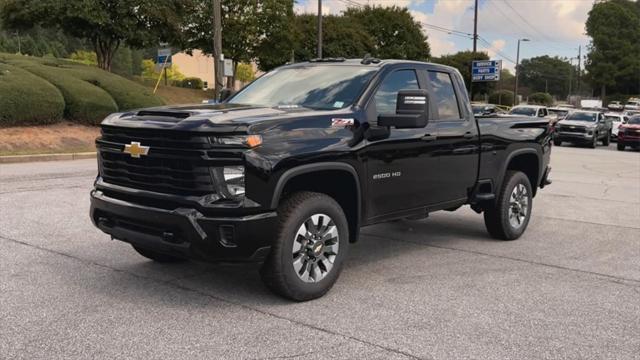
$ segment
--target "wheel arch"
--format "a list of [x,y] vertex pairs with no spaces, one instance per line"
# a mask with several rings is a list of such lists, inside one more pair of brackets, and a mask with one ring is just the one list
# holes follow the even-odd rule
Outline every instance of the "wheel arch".
[[528,148],[524,149],[518,149],[510,153],[505,160],[499,181],[499,183],[496,189],[500,189],[508,170],[515,170],[522,171],[529,178],[534,196],[536,195],[541,176],[542,158],[536,149],[532,148]]
[[312,191],[326,194],[339,203],[345,213],[349,226],[349,234],[350,242],[356,242],[358,238],[361,214],[361,188],[357,171],[349,164],[338,162],[323,162],[298,166],[287,170],[281,175],[276,184],[271,202],[271,208],[277,208],[282,198],[289,193],[296,191]]

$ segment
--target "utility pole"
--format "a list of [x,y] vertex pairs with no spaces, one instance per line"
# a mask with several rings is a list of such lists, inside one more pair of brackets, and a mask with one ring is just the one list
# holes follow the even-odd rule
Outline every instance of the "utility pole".
[[580,96],[581,90],[581,45],[579,45],[578,60],[578,64],[577,83],[577,95]]
[[221,13],[221,0],[213,0],[213,22],[214,28],[213,49],[215,80],[215,99],[218,100],[224,85],[223,83],[222,44],[222,36]]
[[317,58],[321,60],[323,56],[322,52],[323,52],[322,46],[323,48],[323,39],[322,18],[322,0],[318,0],[318,10],[317,29],[318,35],[317,54]]
[[513,106],[517,105],[518,99],[518,78],[519,74],[518,70],[519,66],[519,61],[520,43],[521,41],[525,42],[526,41],[530,41],[529,39],[525,38],[523,39],[518,39],[517,52],[516,62],[515,67],[515,84],[514,93]]
[[[475,60],[476,55],[477,51],[477,42],[478,36],[477,31],[478,9],[478,0],[475,0],[474,13],[474,22],[473,45],[473,59],[471,60]],[[470,71],[471,75],[470,80],[469,89],[471,101],[473,101],[473,61],[470,65],[471,67]]]

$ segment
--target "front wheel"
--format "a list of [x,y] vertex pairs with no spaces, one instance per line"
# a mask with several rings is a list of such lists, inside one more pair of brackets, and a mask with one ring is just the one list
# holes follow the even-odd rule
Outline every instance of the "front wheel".
[[495,238],[503,240],[514,240],[520,237],[524,232],[528,225],[530,219],[532,207],[532,188],[528,177],[523,172],[517,171],[508,171],[505,177],[497,199],[495,204],[484,212],[484,217],[485,225],[489,233]]
[[561,146],[562,142],[563,141],[558,138],[554,138],[553,140],[553,144],[556,146]]
[[603,139],[603,145],[605,146],[609,146],[611,140],[612,134],[611,136],[611,132],[608,132],[604,138]]
[[297,192],[287,197],[278,208],[279,222],[277,234],[272,245],[270,253],[261,270],[262,278],[267,287],[277,294],[296,301],[304,301],[314,299],[322,296],[331,289],[339,275],[348,250],[349,236],[347,219],[340,205],[333,199],[325,194],[309,192]]
[[624,151],[626,146],[625,145],[622,141],[618,140],[617,146],[617,150],[620,151]]
[[595,133],[594,133],[592,141],[589,145],[589,147],[595,149],[597,147],[598,139],[598,135]]

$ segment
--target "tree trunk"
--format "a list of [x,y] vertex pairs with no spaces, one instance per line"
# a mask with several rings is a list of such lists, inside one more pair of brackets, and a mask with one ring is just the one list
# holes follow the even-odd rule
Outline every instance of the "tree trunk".
[[112,63],[113,57],[115,53],[118,49],[121,41],[111,39],[107,40],[98,38],[97,37],[92,39],[92,42],[97,58],[98,67],[102,69],[110,72]]
[[606,89],[606,85],[603,84],[601,88],[601,98],[603,103],[603,107],[605,105]]

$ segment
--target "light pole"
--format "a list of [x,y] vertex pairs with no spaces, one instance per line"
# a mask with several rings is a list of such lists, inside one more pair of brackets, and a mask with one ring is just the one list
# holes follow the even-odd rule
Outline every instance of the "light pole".
[[515,106],[518,98],[518,78],[519,72],[518,74],[519,61],[520,43],[521,41],[525,42],[530,40],[526,38],[522,38],[524,39],[518,39],[517,52],[516,62],[515,69],[515,86],[514,93],[513,106]]
[[318,5],[317,26],[317,58],[322,60],[323,56],[323,36],[322,31],[323,33],[322,22],[322,0],[318,0]]

